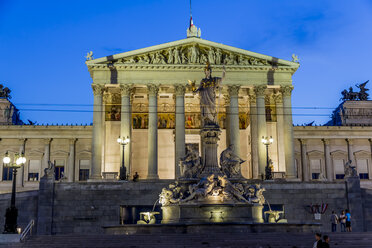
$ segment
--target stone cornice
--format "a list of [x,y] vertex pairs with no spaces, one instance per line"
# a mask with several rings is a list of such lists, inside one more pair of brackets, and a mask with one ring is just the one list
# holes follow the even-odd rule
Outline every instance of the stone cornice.
[[[168,70],[177,71],[193,70],[198,71],[203,71],[205,66],[204,64],[196,65],[189,64],[183,65],[173,64],[169,65],[159,64],[147,64],[149,65],[143,64],[119,64],[115,64],[115,68],[119,71],[135,70],[138,71],[164,71]],[[227,71],[258,71],[267,72],[273,70],[272,66],[248,66],[233,65],[229,66],[225,66]],[[93,65],[88,65],[88,69],[90,72],[98,70],[110,71],[110,66],[106,64],[91,64]],[[297,69],[297,68],[288,67],[284,66],[278,66],[275,68],[275,72],[289,72],[293,74]],[[213,65],[213,71],[222,71],[222,65]]]

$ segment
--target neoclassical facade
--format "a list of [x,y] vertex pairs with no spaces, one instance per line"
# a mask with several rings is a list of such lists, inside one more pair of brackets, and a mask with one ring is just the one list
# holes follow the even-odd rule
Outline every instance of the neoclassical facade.
[[[142,180],[174,179],[180,175],[178,162],[185,154],[185,145],[189,145],[201,153],[200,134],[200,104],[199,95],[193,92],[190,86],[190,81],[198,84],[203,77],[205,64],[209,62],[213,70],[212,76],[221,77],[223,65],[226,70],[226,77],[217,93],[217,109],[218,121],[222,131],[218,145],[218,155],[230,144],[234,144],[239,155],[245,161],[242,165],[242,175],[249,179],[261,178],[264,173],[266,164],[266,147],[262,143],[262,137],[272,137],[273,141],[268,150],[268,156],[272,161],[275,177],[289,180],[318,181],[330,181],[343,179],[343,166],[347,160],[352,160],[364,182],[368,182],[371,174],[371,146],[372,126],[325,126],[319,127],[307,126],[293,127],[291,98],[292,90],[292,76],[299,67],[299,63],[280,59],[193,37],[186,39],[96,59],[89,57],[86,63],[91,76],[94,101],[93,126],[54,126],[14,125],[10,122],[0,126],[0,151],[3,155],[7,150],[11,154],[23,151],[28,159],[18,176],[18,185],[27,188],[37,188],[39,180],[48,164],[48,160],[56,164],[57,171],[56,176],[58,180],[74,181],[115,180],[123,160],[130,178],[136,171]],[[9,169],[1,165],[1,177],[0,189],[7,190],[10,186],[11,174]],[[124,157],[120,146],[116,141],[118,137],[127,137],[131,140],[125,148]],[[3,99],[7,105],[9,100]]]

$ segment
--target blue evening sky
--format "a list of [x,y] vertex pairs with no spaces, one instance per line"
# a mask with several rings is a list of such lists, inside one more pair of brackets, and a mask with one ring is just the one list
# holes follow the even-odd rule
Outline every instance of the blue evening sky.
[[[92,49],[95,58],[150,46],[185,38],[189,19],[189,0],[138,0],[134,1],[116,0],[105,1],[99,0],[50,1],[26,0],[0,0],[0,82],[12,90],[12,101],[21,111],[22,120],[30,119],[39,123],[92,123],[92,112],[93,97],[91,87],[92,82],[85,64],[85,54]],[[364,0],[232,0],[193,0],[193,13],[194,23],[202,29],[202,38],[256,52],[290,60],[292,53],[298,54],[301,66],[293,78],[294,89],[292,101],[295,125],[314,121],[318,124],[323,124],[328,120],[333,108],[339,104],[340,92],[344,89],[372,78],[371,60],[372,56],[372,1]]]

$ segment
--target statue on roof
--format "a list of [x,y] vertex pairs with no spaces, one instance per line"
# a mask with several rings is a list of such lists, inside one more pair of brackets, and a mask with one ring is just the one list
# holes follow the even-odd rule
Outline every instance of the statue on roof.
[[370,90],[365,88],[366,84],[370,81],[368,79],[367,81],[361,84],[355,86],[360,89],[359,94],[358,93],[359,100],[364,101],[368,100],[369,94],[366,92]]
[[11,90],[7,87],[4,87],[1,83],[0,86],[0,98],[12,99],[11,98],[10,94]]
[[349,91],[346,90],[346,89],[341,92],[342,96],[341,101],[353,101],[357,100],[364,101],[368,100],[369,94],[366,92],[370,90],[365,88],[365,87],[369,80],[361,84],[357,84],[356,87],[359,88],[359,92],[354,92],[352,87],[349,88]]

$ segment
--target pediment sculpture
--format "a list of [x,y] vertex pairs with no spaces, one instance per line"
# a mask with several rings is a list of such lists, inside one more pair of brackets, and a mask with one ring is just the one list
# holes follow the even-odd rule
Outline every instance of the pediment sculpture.
[[252,66],[268,66],[273,65],[271,61],[242,54],[240,54],[223,49],[209,46],[204,46],[197,44],[189,44],[187,45],[171,47],[164,49],[126,57],[118,59],[118,63],[131,64],[147,65],[153,64],[157,65],[176,64],[204,64],[208,63],[214,65],[229,65]]

